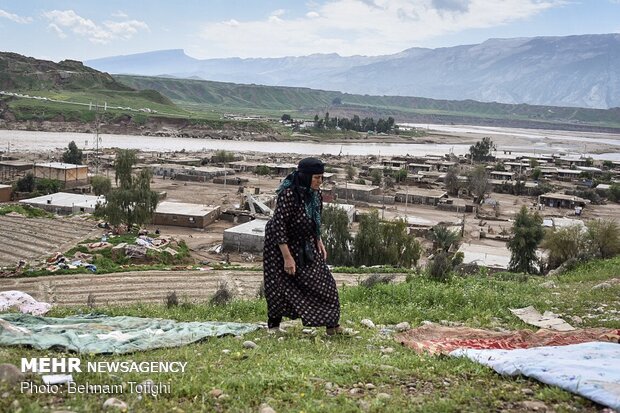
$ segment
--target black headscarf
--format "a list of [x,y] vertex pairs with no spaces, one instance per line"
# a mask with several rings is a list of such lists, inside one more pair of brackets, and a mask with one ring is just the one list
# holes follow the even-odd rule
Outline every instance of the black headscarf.
[[309,157],[301,160],[298,165],[297,170],[287,176],[276,191],[278,194],[286,188],[292,189],[298,203],[303,202],[307,215],[314,221],[318,237],[320,236],[321,216],[321,208],[317,191],[313,190],[311,187],[312,176],[318,174],[323,174],[325,165],[320,159]]

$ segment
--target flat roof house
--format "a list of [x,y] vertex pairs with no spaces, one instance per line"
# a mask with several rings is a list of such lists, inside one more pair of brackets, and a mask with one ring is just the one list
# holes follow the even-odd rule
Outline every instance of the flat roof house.
[[246,252],[262,252],[263,250],[265,233],[265,227],[268,220],[256,219],[240,225],[224,230],[223,241],[223,248],[225,251]]
[[153,216],[153,225],[164,225],[197,228],[204,228],[217,219],[220,213],[220,206],[208,206],[197,204],[162,201],[157,207]]
[[59,181],[63,183],[65,188],[73,187],[88,184],[88,167],[85,165],[77,165],[65,163],[53,162],[49,163],[39,163],[34,165],[34,177],[40,179],[50,179]]
[[439,204],[440,200],[448,196],[447,192],[442,190],[432,190],[414,187],[404,192],[397,192],[395,196],[395,201],[397,202],[415,204],[430,205],[435,206]]
[[539,196],[539,203],[548,207],[561,208],[566,208],[585,207],[589,201],[585,199],[573,195],[569,195],[558,193],[548,193]]
[[105,204],[105,197],[73,193],[60,192],[52,194],[22,200],[18,201],[22,204],[34,206],[59,215],[67,215],[75,213],[93,213],[98,204]]
[[348,183],[345,183],[345,185],[339,185],[334,187],[333,190],[337,195],[338,199],[342,199],[348,201],[360,201],[369,202],[370,198],[375,195],[380,195],[381,191],[380,186],[372,186]]
[[16,160],[4,160],[0,162],[0,180],[5,181],[9,181],[24,176],[28,172],[32,171],[33,167],[33,163]]

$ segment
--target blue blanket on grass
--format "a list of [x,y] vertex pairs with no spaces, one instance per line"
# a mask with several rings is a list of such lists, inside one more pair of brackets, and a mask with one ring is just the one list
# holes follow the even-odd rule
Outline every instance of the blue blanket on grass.
[[242,335],[258,329],[259,325],[228,322],[179,322],[167,319],[132,317],[128,316],[82,315],[60,318],[34,316],[27,314],[8,313],[0,315],[0,346],[30,346],[37,349],[55,349],[80,353],[103,354],[120,354],[166,347],[177,347],[212,337],[227,335]]
[[489,350],[459,349],[451,352],[450,356],[465,356],[472,360],[492,368],[498,373],[511,376],[522,375],[532,378],[547,384],[557,386],[565,390],[579,395],[616,410],[620,411],[620,344],[604,342],[590,342],[580,344],[509,350]]

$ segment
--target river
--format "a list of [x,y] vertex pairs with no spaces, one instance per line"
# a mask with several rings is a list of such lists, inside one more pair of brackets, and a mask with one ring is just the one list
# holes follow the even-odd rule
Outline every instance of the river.
[[[277,153],[286,153],[310,155],[382,155],[386,156],[401,155],[442,155],[451,152],[459,156],[468,152],[470,144],[440,144],[422,143],[418,144],[388,143],[369,143],[365,142],[343,143],[269,142],[157,137],[129,135],[113,135],[101,134],[99,148],[119,148],[161,152],[186,151],[224,150],[242,152]],[[559,151],[576,154],[583,154],[598,159],[620,160],[620,135],[605,134],[604,137],[581,138],[562,131],[535,131],[505,128],[487,128],[463,126],[417,125],[422,127],[451,133],[507,135],[497,147],[498,151],[510,151],[514,154],[521,153],[555,153]],[[0,150],[29,151],[48,151],[65,148],[72,139],[81,149],[94,149],[95,139],[94,134],[78,133],[0,130]],[[600,154],[589,154],[581,148],[589,142],[608,145],[613,151]],[[516,144],[511,144],[510,136],[520,137]],[[566,143],[558,147],[555,143]]]

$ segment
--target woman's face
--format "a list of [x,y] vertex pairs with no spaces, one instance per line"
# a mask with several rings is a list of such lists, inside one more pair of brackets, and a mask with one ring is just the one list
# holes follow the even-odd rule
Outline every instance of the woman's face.
[[312,177],[311,184],[311,188],[314,190],[318,190],[323,182],[323,174],[313,174]]

